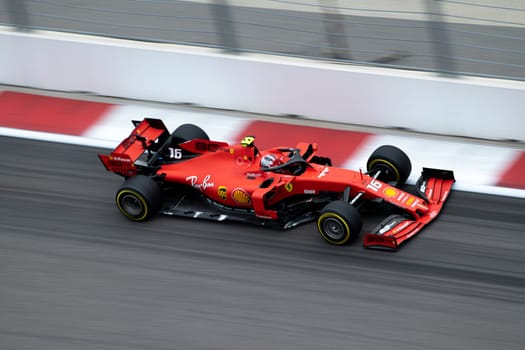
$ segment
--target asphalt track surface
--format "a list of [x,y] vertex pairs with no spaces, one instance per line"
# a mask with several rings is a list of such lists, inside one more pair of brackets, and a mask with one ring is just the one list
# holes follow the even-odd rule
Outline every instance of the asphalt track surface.
[[[142,224],[132,223],[119,214],[113,203],[114,192],[121,182],[120,178],[104,171],[96,156],[99,149],[87,147],[0,137],[0,311],[0,349],[412,349],[522,349],[525,342],[525,200],[453,191],[441,217],[396,253],[366,250],[358,244],[344,247],[334,247],[324,243],[311,223],[289,231],[278,231],[246,225],[161,217]],[[365,217],[367,228],[377,217]]]

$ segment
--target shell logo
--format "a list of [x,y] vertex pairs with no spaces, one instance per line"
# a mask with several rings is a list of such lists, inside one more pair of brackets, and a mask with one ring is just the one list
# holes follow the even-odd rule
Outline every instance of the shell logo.
[[382,192],[388,197],[392,197],[396,196],[397,192],[394,188],[390,187],[388,187]]
[[251,198],[249,194],[244,190],[240,188],[237,188],[232,191],[231,198],[238,204],[243,205],[247,205],[251,203]]

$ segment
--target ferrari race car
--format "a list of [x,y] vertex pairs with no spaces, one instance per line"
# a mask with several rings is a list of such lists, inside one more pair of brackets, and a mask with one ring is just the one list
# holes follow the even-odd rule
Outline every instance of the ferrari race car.
[[124,216],[134,221],[146,221],[157,213],[220,221],[234,220],[287,229],[309,221],[316,221],[319,233],[326,242],[336,245],[343,245],[355,240],[363,227],[360,209],[365,203],[373,202],[383,204],[388,203],[397,210],[364,237],[364,247],[396,250],[403,242],[412,237],[439,214],[450,192],[455,179],[452,171],[424,168],[416,186],[418,195],[400,189],[411,173],[411,162],[405,153],[396,147],[389,145],[380,146],[370,156],[366,165],[366,172],[333,167],[330,158],[316,155],[317,144],[300,142],[294,147],[279,147],[263,150],[256,148],[254,136],[245,136],[239,145],[210,140],[205,131],[193,124],[182,124],[171,134],[160,119],[147,118],[141,121],[133,121],[135,128],[109,155],[98,155],[106,169],[124,177],[125,181],[116,193],[116,205]]

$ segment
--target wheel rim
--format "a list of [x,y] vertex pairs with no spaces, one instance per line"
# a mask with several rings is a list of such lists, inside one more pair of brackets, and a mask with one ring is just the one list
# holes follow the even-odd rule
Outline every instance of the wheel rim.
[[376,160],[376,161],[372,163],[372,176],[376,171],[381,171],[381,176],[380,174],[379,179],[381,179],[387,182],[390,181],[399,182],[401,176],[399,172],[393,165],[382,160]]
[[341,221],[335,218],[326,218],[322,223],[322,227],[324,232],[328,238],[334,241],[338,241],[342,239],[346,236],[345,227]]
[[381,172],[380,179],[381,177],[383,178],[390,181],[394,181],[398,179],[396,179],[396,174],[389,166],[382,164],[380,164],[376,166],[375,170],[380,170]]
[[138,216],[143,213],[144,209],[143,203],[140,200],[140,199],[135,196],[131,194],[126,194],[122,197],[121,202],[121,206],[127,214],[134,217]]

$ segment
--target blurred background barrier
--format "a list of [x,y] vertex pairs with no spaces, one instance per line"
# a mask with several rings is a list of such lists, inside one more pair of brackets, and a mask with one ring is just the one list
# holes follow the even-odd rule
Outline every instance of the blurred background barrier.
[[15,27],[22,31],[41,29],[136,40],[218,48],[234,54],[261,53],[319,59],[351,64],[436,72],[448,76],[469,75],[519,80],[525,80],[525,2],[521,0],[252,0],[110,0],[2,0],[0,4],[0,24]]
[[454,78],[437,76],[430,73],[348,65],[289,57],[256,54],[232,55],[215,49],[139,42],[66,33],[33,31],[23,32],[0,28],[0,46],[3,50],[0,60],[0,83],[61,91],[81,91],[100,95],[172,103],[190,103],[213,108],[273,115],[291,115],[320,120],[370,126],[400,128],[435,134],[454,135],[485,139],[525,141],[525,124],[523,118],[525,99],[525,83],[517,81],[471,77]]

